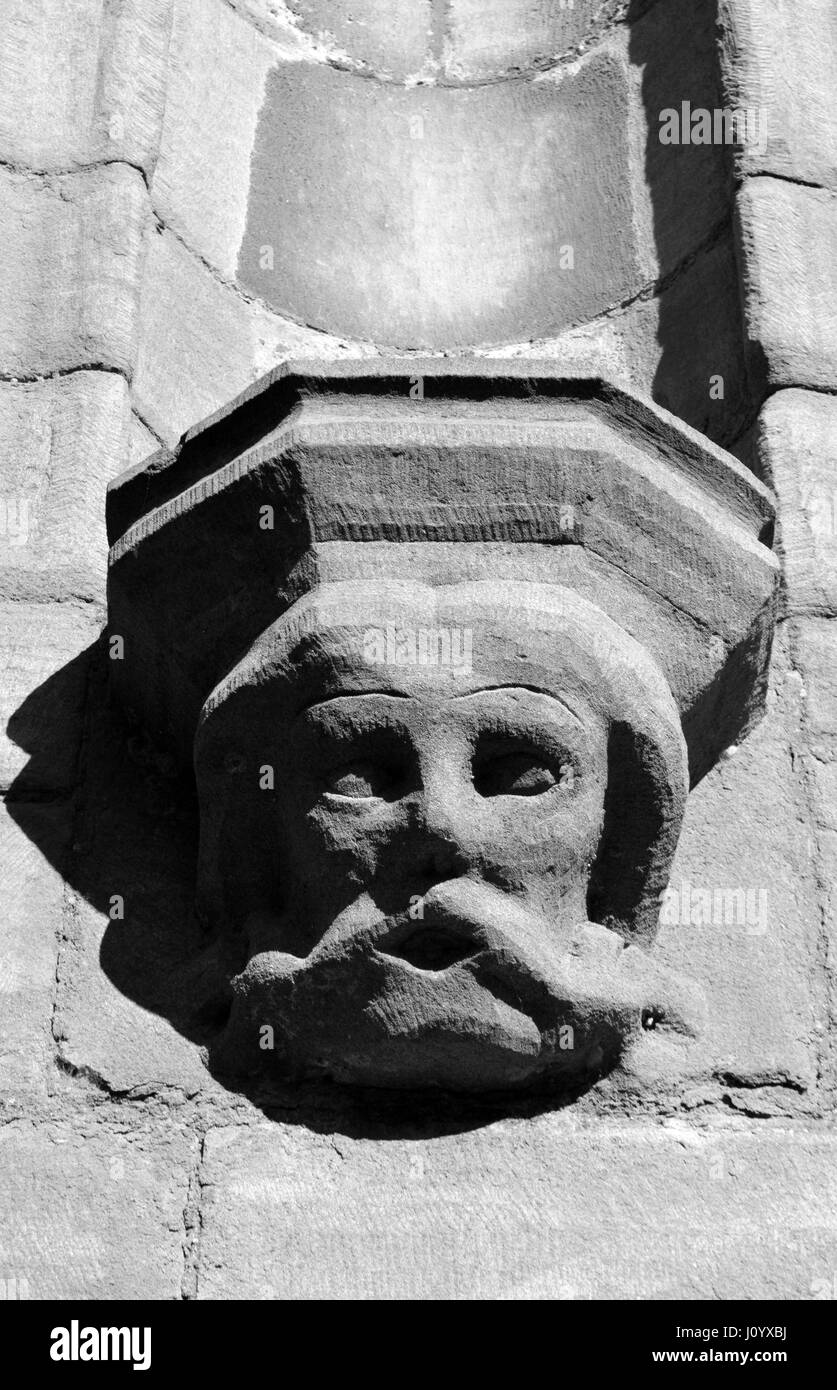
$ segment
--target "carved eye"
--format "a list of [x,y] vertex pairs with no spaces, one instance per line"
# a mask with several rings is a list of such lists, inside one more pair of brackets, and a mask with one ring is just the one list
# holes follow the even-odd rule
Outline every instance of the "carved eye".
[[489,751],[478,753],[474,761],[473,778],[475,788],[482,797],[510,795],[517,796],[535,796],[544,794],[556,785],[571,786],[573,779],[572,764],[557,764],[540,751],[526,749],[509,752]]
[[326,777],[324,790],[330,794],[352,799],[368,799],[373,798],[388,799],[393,796],[400,779],[399,770],[389,765],[368,760],[357,760],[336,770]]

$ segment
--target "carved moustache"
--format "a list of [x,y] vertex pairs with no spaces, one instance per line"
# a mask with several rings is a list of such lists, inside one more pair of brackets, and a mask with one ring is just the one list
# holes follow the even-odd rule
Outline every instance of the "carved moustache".
[[338,1079],[386,1085],[389,1073],[403,1084],[405,1065],[418,1086],[426,1075],[428,1046],[435,1053],[435,1075],[451,1086],[503,1087],[550,1075],[573,1083],[611,1069],[628,1051],[642,1046],[649,1033],[676,1045],[700,1035],[704,1004],[699,990],[605,927],[581,923],[568,942],[558,942],[549,922],[492,886],[464,877],[433,886],[412,912],[358,923],[344,913],[304,959],[277,950],[258,950],[233,982],[234,1006],[229,1027],[239,1056],[243,1037],[270,1023],[277,1033],[277,1060],[291,1072],[327,1073]]

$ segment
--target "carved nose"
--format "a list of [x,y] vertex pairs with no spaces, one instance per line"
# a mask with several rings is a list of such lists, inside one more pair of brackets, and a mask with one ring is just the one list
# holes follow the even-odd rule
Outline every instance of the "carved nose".
[[458,829],[456,800],[449,786],[439,787],[426,787],[422,800],[418,823],[418,830],[422,852],[419,861],[420,868],[428,882],[432,883],[464,873],[468,868],[469,860]]

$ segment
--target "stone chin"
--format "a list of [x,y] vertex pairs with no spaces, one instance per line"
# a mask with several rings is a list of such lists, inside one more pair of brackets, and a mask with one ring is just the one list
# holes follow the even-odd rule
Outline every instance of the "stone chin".
[[[649,655],[594,606],[555,585],[477,583],[440,587],[363,582],[323,586],[270,628],[207,702],[195,747],[201,809],[200,907],[226,942],[234,1007],[215,1057],[224,1064],[384,1086],[502,1089],[551,1079],[575,1086],[596,1078],[641,1044],[649,1026],[674,1040],[695,1035],[700,1008],[688,985],[662,971],[636,943],[652,936],[686,797],[686,751],[671,693]],[[441,669],[409,658],[410,644],[391,639],[392,628],[400,635],[421,630],[468,632],[468,666]],[[369,659],[371,633],[384,633],[382,661]]]

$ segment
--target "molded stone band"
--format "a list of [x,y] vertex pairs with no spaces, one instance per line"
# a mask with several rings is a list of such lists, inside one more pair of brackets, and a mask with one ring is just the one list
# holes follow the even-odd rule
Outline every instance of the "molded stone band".
[[[164,451],[115,482],[109,493],[110,631],[125,637],[125,655],[112,672],[124,701],[157,736],[188,760],[199,711],[210,692],[252,644],[301,594],[325,581],[382,577],[434,584],[469,570],[475,579],[496,575],[571,587],[645,645],[663,670],[681,712],[695,781],[759,713],[774,616],[777,565],[768,547],[774,510],[769,492],[743,466],[652,404],[616,385],[534,364],[409,359],[368,363],[287,364],[187,435],[176,451]],[[437,546],[445,546],[445,574],[439,571]]]

